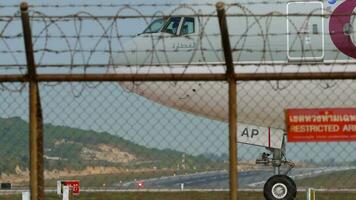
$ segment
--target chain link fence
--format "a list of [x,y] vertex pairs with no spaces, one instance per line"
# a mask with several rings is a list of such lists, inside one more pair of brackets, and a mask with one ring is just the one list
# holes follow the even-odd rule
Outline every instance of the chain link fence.
[[[43,118],[43,141],[44,184],[48,199],[54,199],[58,180],[80,180],[81,194],[78,198],[110,198],[123,192],[157,191],[169,197],[171,191],[180,193],[196,191],[214,192],[207,196],[196,197],[194,192],[180,198],[200,199],[215,199],[228,198],[230,165],[229,142],[229,87],[225,74],[226,66],[215,2],[181,2],[177,1],[150,3],[137,1],[129,3],[48,3],[30,2],[29,12]],[[356,148],[354,140],[321,142],[291,142],[287,140],[286,109],[345,108],[354,109],[356,84],[352,77],[355,61],[345,55],[328,39],[330,34],[325,27],[335,8],[320,1],[302,4],[279,1],[248,1],[244,2],[228,2],[225,7],[237,82],[237,164],[239,199],[264,199],[265,182],[276,174],[286,174],[292,178],[298,193],[296,199],[305,199],[305,192],[310,188],[317,189],[316,199],[354,199],[356,192]],[[0,4],[0,66],[1,86],[0,124],[1,144],[0,181],[4,187],[0,192],[0,198],[20,199],[19,193],[30,188],[29,117],[29,85],[24,77],[27,73],[26,50],[23,45],[24,38],[18,4]],[[322,78],[313,80],[296,80],[301,73],[319,73]],[[283,74],[292,74],[288,81],[276,77]],[[276,75],[270,79],[257,77],[268,73]],[[355,134],[354,123],[351,119],[350,132]],[[186,80],[177,80],[187,74],[192,76]],[[109,75],[126,75],[117,80]],[[12,183],[11,191],[6,190],[6,183]],[[153,74],[155,80],[144,79]],[[301,5],[311,6],[301,10]]]

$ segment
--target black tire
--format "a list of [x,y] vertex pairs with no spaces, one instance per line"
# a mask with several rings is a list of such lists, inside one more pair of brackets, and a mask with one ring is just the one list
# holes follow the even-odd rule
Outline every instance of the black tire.
[[276,175],[271,177],[267,180],[267,181],[264,186],[264,195],[266,199],[267,200],[292,200],[296,197],[297,189],[294,181],[289,177],[285,175]]
[[297,194],[297,187],[295,181],[291,178],[289,176],[285,175],[285,176],[293,185],[295,189],[294,196],[295,198]]

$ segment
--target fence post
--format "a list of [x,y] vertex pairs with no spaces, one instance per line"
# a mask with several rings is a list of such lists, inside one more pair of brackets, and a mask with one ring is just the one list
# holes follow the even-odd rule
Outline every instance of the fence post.
[[237,87],[235,77],[234,67],[231,49],[228,30],[225,9],[225,4],[222,2],[217,2],[216,6],[222,41],[222,45],[224,52],[225,61],[227,69],[226,70],[227,79],[229,87],[229,155],[230,167],[229,171],[230,175],[230,200],[238,200],[237,187],[238,189],[237,176]]
[[26,59],[28,68],[29,88],[29,114],[30,128],[29,126],[30,134],[29,144],[30,156],[30,186],[31,200],[44,200],[44,186],[43,163],[43,132],[42,115],[38,84],[36,77],[36,72],[33,48],[32,41],[32,37],[29,17],[28,12],[28,4],[23,1],[20,6],[25,48],[26,52]]

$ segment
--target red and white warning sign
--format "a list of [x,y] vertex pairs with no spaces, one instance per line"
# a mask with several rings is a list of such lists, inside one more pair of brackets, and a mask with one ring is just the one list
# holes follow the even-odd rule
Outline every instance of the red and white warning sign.
[[286,116],[288,136],[288,142],[313,142],[352,141],[356,141],[356,108],[320,108],[316,109],[286,109]]
[[62,195],[63,193],[63,188],[64,186],[68,186],[72,188],[73,195],[79,195],[80,193],[80,181],[78,180],[60,180],[62,181],[57,181],[57,193],[58,195]]

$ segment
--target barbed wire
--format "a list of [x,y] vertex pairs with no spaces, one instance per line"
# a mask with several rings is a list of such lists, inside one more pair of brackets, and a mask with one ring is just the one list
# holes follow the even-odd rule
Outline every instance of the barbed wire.
[[[70,15],[58,15],[36,16],[32,16],[32,21],[40,21],[44,19],[54,20],[60,22],[64,22],[73,21],[73,17],[79,20],[102,20],[125,19],[137,19],[148,18],[152,19],[157,18],[168,18],[172,16],[168,14],[156,15],[149,14],[145,15],[146,14],[138,15],[122,15],[118,16],[106,15],[83,16],[76,14]],[[290,17],[306,17],[306,14],[296,13],[290,13],[286,14],[280,13],[271,13],[251,14],[247,15],[243,13],[240,14],[226,14],[226,18],[239,17],[248,17],[246,18],[260,17],[264,18],[269,17],[273,17],[277,18],[281,17],[285,18]],[[335,14],[328,13],[324,14],[309,14],[308,17],[317,17],[328,18],[331,16],[337,16],[341,17],[356,16],[356,13],[346,14]],[[180,17],[217,17],[217,14],[179,14]],[[8,21],[9,19],[13,19],[20,20],[20,16],[4,15],[0,15],[1,21]]]
[[[215,3],[128,3],[130,4],[124,3],[126,4],[118,3],[120,4],[112,3],[108,4],[104,3],[96,4],[83,4],[79,3],[77,4],[30,4],[29,7],[32,8],[86,8],[90,7],[99,8],[103,8],[124,7],[128,6],[137,7],[178,7],[187,5],[192,6],[215,6]],[[246,2],[240,2],[238,5],[260,5],[269,4],[267,5],[276,4],[285,4],[285,1],[248,1]],[[0,8],[17,8],[20,6],[17,4],[5,4],[1,5],[0,3]],[[232,6],[237,4],[238,3],[226,3],[227,6]],[[324,1],[318,0],[322,3]]]
[[[115,35],[106,35],[86,34],[81,34],[80,36],[76,35],[50,35],[46,36],[40,35],[32,35],[32,38],[37,39],[49,38],[56,39],[61,39],[66,38],[77,39],[78,37],[85,38],[93,39],[94,38],[112,38],[110,39],[119,38],[134,38],[138,36],[138,34]],[[255,34],[251,33],[253,34],[229,34],[231,38],[232,37],[257,37],[266,36],[260,33]],[[18,39],[23,37],[23,34],[24,33],[20,32],[16,34],[1,35],[2,38],[7,39]],[[271,37],[276,36],[297,36],[303,33],[270,33],[267,35]],[[209,34],[205,34],[205,36],[220,37],[220,33],[207,33]],[[162,35],[161,38],[175,38],[177,37],[172,35],[166,36],[168,35]],[[319,35],[329,36],[331,34],[327,33],[319,33]],[[334,34],[344,33],[345,32],[339,31],[335,31]],[[144,38],[148,38],[151,36],[144,35],[140,36]]]
[[[77,53],[132,53],[148,53],[153,52],[150,50],[113,50],[103,49],[89,50],[85,50],[81,49],[83,50],[76,50]],[[64,49],[54,50],[56,49],[36,49],[35,48],[34,53],[44,53],[42,52],[57,54],[64,54],[72,52],[72,50]],[[232,48],[231,51],[234,52],[239,52],[258,53],[262,53],[266,51],[260,49],[246,48],[240,49],[242,48]],[[197,50],[191,49],[186,50],[172,49],[163,49],[161,50],[157,50],[154,52],[162,53],[166,52],[170,53],[179,52],[192,52]],[[332,52],[336,53],[340,51],[333,49],[307,49],[303,51],[306,53],[311,52]],[[297,52],[301,52],[298,50],[290,50],[288,51],[284,49],[276,49],[272,50],[269,50],[270,53],[284,53],[288,52],[292,53]],[[13,50],[15,51],[3,50],[5,51],[0,51],[0,53],[5,54],[22,54],[27,52],[23,50]],[[203,48],[199,50],[201,50],[205,52],[223,52],[223,50],[221,49],[209,49]]]
[[[235,62],[236,67],[251,66],[290,66],[301,66],[306,63],[302,61],[295,61],[293,62]],[[96,67],[104,68],[108,67],[108,63],[92,63],[88,64],[40,64],[35,67],[42,68],[66,68],[73,67],[71,68],[91,67],[95,68]],[[327,66],[336,65],[340,65],[342,66],[349,65],[351,66],[356,65],[356,61],[349,60],[349,61],[324,60],[323,62],[318,61],[314,62],[310,61],[308,63],[309,66],[318,66],[323,65]],[[172,67],[174,66],[178,67],[201,66],[224,66],[225,62],[216,62],[214,63],[192,63],[188,64],[178,63],[171,63]],[[159,67],[163,64],[136,64],[132,65],[128,64],[115,64],[116,67],[135,67],[139,68],[146,67]],[[0,64],[0,69],[10,69],[15,67],[18,68],[22,68],[26,69],[28,64]]]
[[[183,66],[187,68],[191,65],[212,67],[222,65],[217,63],[223,63],[219,31],[213,32],[207,29],[217,18],[214,4],[204,3],[192,4],[83,4],[79,5],[73,4],[54,5],[44,4],[32,5],[30,12],[32,25],[37,28],[33,29],[34,49],[38,68],[59,67],[69,67],[69,71],[82,67],[85,73],[88,68],[101,67],[128,67],[135,66],[139,68],[157,66],[166,66],[170,68],[177,66]],[[263,1],[255,2],[226,4],[227,16],[238,19],[240,30],[231,32],[232,51],[238,64],[242,66],[286,66],[300,65],[317,66],[321,65],[336,66],[336,61],[340,55],[339,49],[324,49],[303,44],[306,37],[311,37],[311,33],[305,31],[291,19],[295,16],[305,18],[303,24],[307,24],[311,17],[325,17],[330,16],[330,11],[326,9],[324,14],[318,14],[320,8],[307,13],[286,13],[276,11],[263,13],[255,12],[247,5],[268,4],[281,4],[286,2],[278,1],[274,2]],[[160,34],[156,36],[149,34],[141,34],[139,38],[146,38],[148,42],[147,46],[142,49],[127,47],[128,42],[135,39],[141,32],[134,34],[125,33],[127,24],[121,25],[127,20],[132,20],[135,24],[139,22],[144,26],[148,26],[152,20],[163,17],[168,18],[173,16],[186,17],[194,16],[197,20],[198,27],[194,36],[185,36],[186,41],[191,42],[187,45],[176,43],[173,48],[169,40],[176,40],[179,36],[171,34]],[[20,20],[19,11],[12,15],[0,16],[0,22],[5,24],[0,31],[0,42],[6,47],[0,50],[1,54],[14,61],[14,63],[0,63],[1,69],[9,69],[13,67],[24,69],[25,64],[21,64],[19,55],[25,55],[25,50],[17,45],[13,47],[10,42],[19,42],[24,35],[20,32],[14,33],[12,26],[16,26]],[[286,58],[280,56],[289,53],[301,53],[300,49],[275,48],[272,40],[287,36],[292,38],[291,47],[299,45],[304,48],[302,54],[314,56],[322,52],[335,56],[335,60],[331,62],[310,62],[306,63],[302,61],[279,64],[280,60]],[[64,15],[50,15],[44,11],[37,11],[36,8],[59,8],[74,7],[78,8],[89,7],[110,7],[117,11],[114,15],[101,16],[81,11],[74,14]],[[293,32],[278,31],[272,27],[276,18],[286,18]],[[168,13],[160,10],[152,14],[145,14],[143,7],[158,7],[160,6],[172,7]],[[53,58],[56,54],[63,64],[52,64],[47,57]],[[195,7],[206,6],[210,7],[210,13],[203,13]],[[142,58],[139,63],[130,62],[130,55],[135,55]],[[254,55],[254,63],[243,63],[248,55]],[[176,60],[174,53],[186,54],[184,60]],[[0,5],[0,7],[15,7],[15,5]],[[317,36],[330,34],[320,31]],[[121,14],[129,10],[132,15]],[[182,15],[182,10],[192,13]],[[96,62],[98,56],[104,62]],[[251,46],[252,39],[256,46]],[[353,63],[344,62],[345,66]],[[116,59],[121,55],[121,60]],[[92,27],[89,33],[88,27]],[[256,68],[256,72],[260,69]]]

